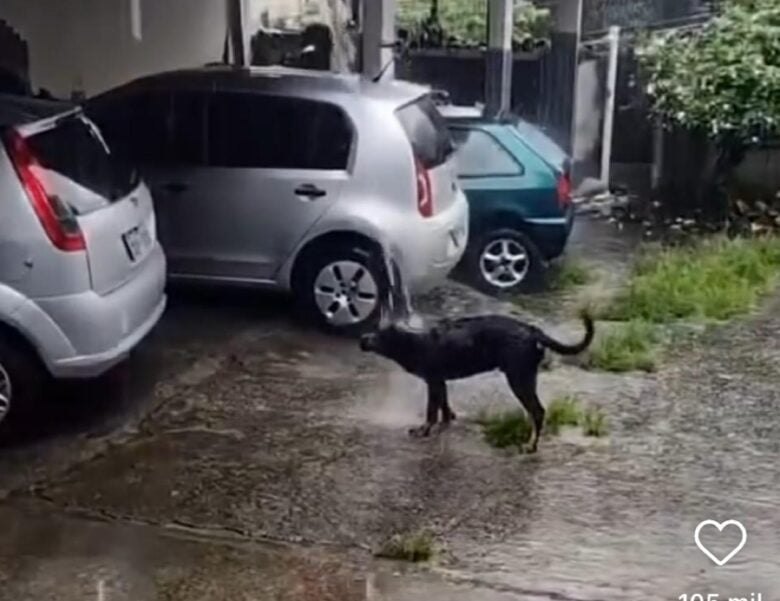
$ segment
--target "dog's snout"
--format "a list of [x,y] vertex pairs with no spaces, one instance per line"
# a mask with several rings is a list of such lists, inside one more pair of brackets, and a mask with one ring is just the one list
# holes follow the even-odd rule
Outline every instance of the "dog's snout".
[[364,334],[360,339],[360,347],[362,351],[369,351],[373,350],[375,342],[375,338],[376,338],[374,334]]

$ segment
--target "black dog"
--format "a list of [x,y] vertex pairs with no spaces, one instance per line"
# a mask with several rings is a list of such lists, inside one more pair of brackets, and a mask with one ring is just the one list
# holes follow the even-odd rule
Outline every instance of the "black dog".
[[546,349],[565,355],[576,355],[586,350],[593,340],[594,326],[590,315],[584,314],[585,335],[581,342],[573,345],[566,345],[551,338],[540,329],[507,316],[491,315],[440,320],[431,327],[416,330],[398,322],[380,326],[376,332],[364,335],[359,342],[362,351],[373,352],[392,360],[409,372],[425,380],[428,387],[428,404],[425,424],[409,431],[414,436],[428,436],[441,411],[442,425],[446,427],[455,416],[448,404],[446,382],[498,369],[506,375],[510,387],[532,419],[535,428],[528,450],[535,453],[544,422],[545,411],[537,395],[537,374]]

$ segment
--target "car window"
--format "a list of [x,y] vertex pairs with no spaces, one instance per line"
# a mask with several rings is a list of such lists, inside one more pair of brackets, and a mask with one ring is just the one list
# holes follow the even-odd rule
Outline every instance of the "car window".
[[456,149],[455,155],[458,177],[515,176],[522,175],[524,171],[522,166],[490,135],[482,130],[462,128],[452,128],[452,134]]
[[214,166],[228,167],[338,170],[347,168],[353,139],[352,128],[346,117],[339,108],[329,104],[302,99],[256,94],[222,92],[215,96],[209,110],[209,163]]
[[565,165],[568,157],[564,150],[546,134],[539,128],[521,119],[518,119],[514,129],[516,134],[534,150],[546,161],[556,168],[560,168]]
[[[79,116],[75,115],[60,121],[55,127],[28,137],[25,142],[39,165],[52,174],[58,175],[55,181],[63,178],[91,191],[110,201],[115,201],[126,196],[139,184],[135,170],[119,158],[114,157],[95,126]],[[79,214],[87,213],[92,207],[85,205],[72,205],[80,200],[78,195],[69,194],[66,199]]]
[[97,124],[112,149],[123,159],[142,165],[168,163],[172,160],[171,145],[172,100],[170,93],[154,91],[104,98],[88,104],[87,113]]
[[426,95],[413,102],[402,107],[395,112],[412,146],[416,157],[426,168],[431,169],[440,165],[446,161],[452,153],[453,149],[452,138],[444,120],[435,105],[430,95]]
[[207,121],[207,104],[208,96],[205,92],[193,91],[177,91],[173,94],[172,103],[172,116],[169,123],[170,131],[170,162],[183,166],[202,166],[207,164],[206,143]]
[[313,134],[313,152],[311,158],[311,168],[327,170],[342,170],[347,169],[354,137],[352,124],[341,108],[325,103],[316,103],[316,116]]

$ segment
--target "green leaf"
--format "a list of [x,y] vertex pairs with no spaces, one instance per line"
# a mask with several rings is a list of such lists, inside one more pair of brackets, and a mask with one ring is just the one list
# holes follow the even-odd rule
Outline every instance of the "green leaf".
[[720,16],[698,31],[654,33],[640,40],[637,54],[647,78],[647,90],[653,101],[654,112],[669,124],[706,131],[716,140],[725,137],[753,143],[777,134],[780,121],[780,3],[775,0],[725,0]]

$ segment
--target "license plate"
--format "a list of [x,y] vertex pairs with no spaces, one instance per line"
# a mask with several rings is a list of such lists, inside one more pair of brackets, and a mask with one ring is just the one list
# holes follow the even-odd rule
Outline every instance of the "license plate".
[[131,261],[135,262],[142,258],[147,252],[151,246],[151,237],[145,225],[141,224],[124,233],[122,237],[126,250]]

